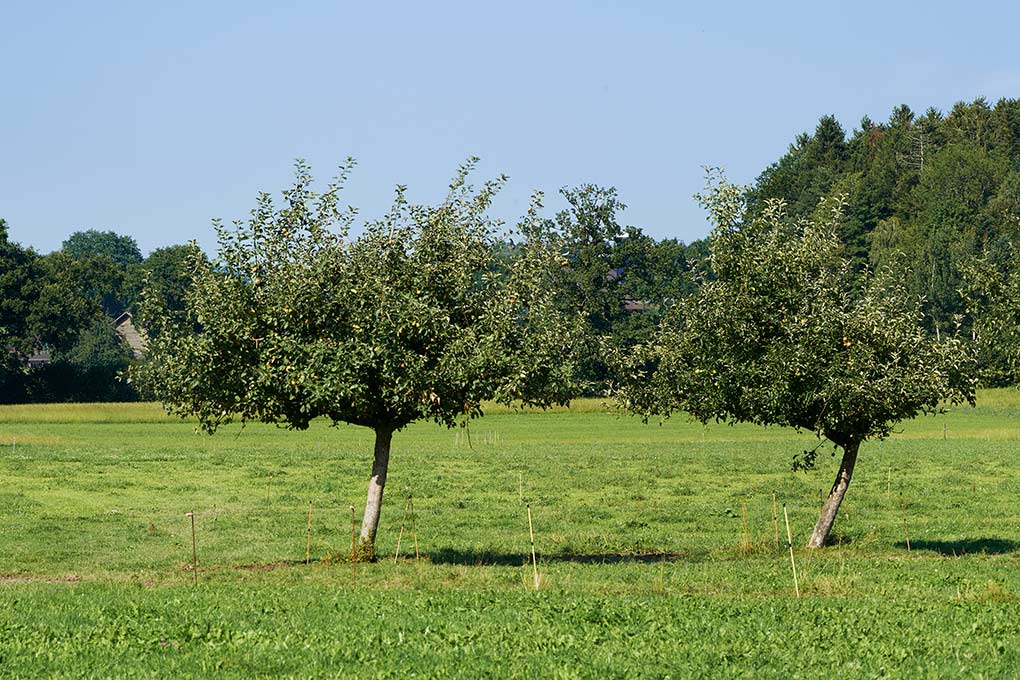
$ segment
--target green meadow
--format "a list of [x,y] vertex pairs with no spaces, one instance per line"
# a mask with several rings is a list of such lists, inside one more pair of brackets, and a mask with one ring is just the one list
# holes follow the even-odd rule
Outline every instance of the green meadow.
[[[264,425],[230,426],[211,437],[147,404],[0,406],[0,677],[160,678],[165,677],[833,677],[1016,677],[1020,672],[1020,474],[1020,393],[1008,390],[980,391],[978,406],[907,422],[888,441],[866,443],[829,547],[817,552],[803,549],[838,463],[823,445],[814,471],[792,472],[793,455],[819,444],[813,435],[781,429],[694,423],[683,417],[647,424],[594,400],[548,412],[516,412],[495,408],[464,430],[417,424],[395,435],[375,564],[350,562],[351,505],[360,523],[373,443],[369,430],[316,423],[304,433]],[[795,589],[783,515],[786,505],[799,577]],[[528,519],[530,505],[537,553],[537,590]],[[191,511],[194,515],[197,571],[193,567]]]

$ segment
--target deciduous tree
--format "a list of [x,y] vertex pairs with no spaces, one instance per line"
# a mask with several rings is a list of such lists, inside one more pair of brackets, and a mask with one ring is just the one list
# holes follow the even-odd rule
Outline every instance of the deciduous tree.
[[134,238],[117,234],[112,231],[101,231],[94,229],[73,232],[62,244],[62,250],[73,258],[85,258],[97,256],[103,256],[108,257],[122,267],[141,263],[143,259],[137,243]]
[[[703,199],[715,223],[711,245],[715,279],[678,305],[667,316],[653,346],[639,354],[630,382],[622,390],[623,402],[646,417],[686,410],[703,422],[716,419],[786,426],[812,431],[843,451],[837,474],[808,545],[824,546],[851,480],[861,443],[886,437],[897,422],[939,409],[941,402],[973,402],[972,358],[967,347],[955,337],[931,340],[922,329],[919,300],[910,296],[899,282],[867,272],[856,276],[838,236],[841,204],[829,205],[831,218],[822,223],[787,219],[783,201],[770,201],[754,218],[746,218],[743,191],[716,176]],[[814,455],[809,451],[802,463],[812,464]]]
[[462,418],[480,416],[486,399],[542,406],[566,402],[571,384],[572,330],[554,306],[551,269],[565,263],[540,215],[538,197],[516,234],[515,256],[507,266],[499,225],[485,214],[503,179],[487,182],[477,191],[466,183],[473,161],[460,169],[445,200],[436,205],[409,205],[402,187],[389,214],[352,237],[349,232],[356,211],[340,207],[339,197],[349,164],[323,194],[314,193],[308,168],[299,162],[295,184],[278,207],[269,194],[261,194],[248,221],[219,227],[219,253],[211,268],[194,267],[194,283],[186,296],[187,317],[182,324],[164,313],[159,300],[143,309],[146,323],[160,328],[149,346],[150,356],[136,375],[147,383],[171,412],[196,416],[207,432],[234,419],[270,422],[304,430],[315,417],[367,427],[375,432],[374,456],[361,531],[362,551],[373,555],[393,433],[420,419],[454,427]]
[[[161,313],[172,317],[171,321],[175,324],[184,320],[186,313],[185,297],[194,277],[195,266],[205,269],[209,266],[206,256],[193,244],[189,245],[180,244],[156,249],[149,254],[144,263],[131,271],[127,286],[132,304],[131,311],[137,315],[142,289],[147,288],[150,296],[157,296],[161,302]],[[151,335],[158,333],[158,327],[145,329]]]
[[37,256],[32,252],[9,240],[7,222],[0,218],[0,393],[0,403],[15,400],[19,397],[20,388],[18,379],[24,371],[25,357],[32,352],[37,344],[32,336],[29,315],[36,296],[35,283],[37,276]]

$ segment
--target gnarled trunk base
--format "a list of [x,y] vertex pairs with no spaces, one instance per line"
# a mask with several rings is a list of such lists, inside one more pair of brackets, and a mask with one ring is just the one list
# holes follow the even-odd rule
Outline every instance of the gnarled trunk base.
[[392,435],[392,430],[384,429],[375,429],[374,459],[372,473],[369,481],[364,515],[361,529],[359,545],[359,560],[368,561],[375,561],[375,540],[378,527],[384,488],[386,481]]
[[824,546],[832,529],[837,513],[845,495],[850,482],[857,457],[860,441],[850,441],[843,445],[844,452],[837,475],[826,501],[822,508],[820,515],[808,544],[808,548],[819,548]]

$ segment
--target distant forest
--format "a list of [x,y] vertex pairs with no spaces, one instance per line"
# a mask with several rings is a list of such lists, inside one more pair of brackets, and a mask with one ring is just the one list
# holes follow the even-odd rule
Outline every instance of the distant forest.
[[[842,239],[857,268],[888,269],[904,278],[911,293],[924,299],[925,325],[933,335],[971,332],[965,296],[965,272],[975,259],[1004,270],[1014,268],[1013,248],[1020,230],[1020,100],[1001,100],[993,106],[979,98],[971,103],[958,103],[946,114],[931,108],[919,116],[905,105],[895,108],[885,123],[864,118],[849,135],[833,116],[822,117],[814,131],[798,135],[785,154],[763,171],[746,193],[752,214],[782,199],[790,220],[812,217],[823,199],[842,196],[846,202]],[[186,244],[161,248],[144,257],[133,238],[110,231],[86,230],[72,233],[58,251],[43,256],[8,240],[8,225],[0,219],[0,345],[6,348],[0,363],[0,402],[127,400],[145,397],[121,377],[135,357],[114,329],[113,320],[127,310],[135,315],[145,286],[180,310],[195,266],[210,266],[207,258]],[[706,238],[689,244],[670,239],[656,240],[624,222],[624,205],[613,188],[584,185],[561,191],[570,207],[555,216],[568,266],[559,274],[564,310],[583,316],[592,332],[590,358],[577,377],[577,394],[598,394],[611,377],[606,347],[626,348],[649,340],[662,314],[712,274]],[[1018,380],[992,352],[982,357],[983,380],[988,384],[1015,384]]]
[[835,117],[823,116],[813,134],[800,134],[783,157],[768,167],[758,178],[748,197],[752,206],[760,209],[768,199],[784,199],[793,218],[810,216],[825,196],[844,195],[848,201],[843,238],[847,248],[861,266],[900,268],[910,273],[910,290],[926,299],[927,324],[934,333],[952,330],[965,310],[961,294],[963,265],[978,255],[1002,262],[1010,257],[1010,246],[1020,230],[1020,100],[1000,100],[993,108],[982,98],[968,104],[958,102],[946,116],[933,108],[918,116],[906,106],[898,106],[884,124],[865,118],[849,137]]

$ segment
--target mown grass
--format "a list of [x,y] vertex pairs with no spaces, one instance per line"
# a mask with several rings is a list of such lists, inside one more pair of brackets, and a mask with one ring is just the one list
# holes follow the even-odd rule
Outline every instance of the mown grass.
[[243,678],[282,677],[465,677],[821,677],[841,673],[851,677],[1011,677],[1020,663],[1014,607],[1002,602],[919,603],[898,608],[876,599],[814,598],[810,601],[626,596],[582,596],[566,593],[505,593],[337,590],[277,586],[255,589],[229,585],[192,589],[129,589],[97,586],[19,589],[14,602],[0,612],[0,648],[12,676],[138,678],[220,677]]
[[[906,423],[888,442],[865,444],[831,547],[819,552],[802,550],[838,462],[824,453],[811,473],[791,472],[792,455],[819,442],[788,430],[693,423],[682,417],[648,425],[591,401],[569,411],[512,413],[493,409],[466,432],[420,424],[396,435],[379,541],[380,563],[356,567],[344,561],[350,546],[350,504],[361,510],[370,462],[371,432],[316,423],[304,433],[262,425],[230,426],[212,438],[146,404],[0,407],[0,677],[203,677],[217,669],[226,676],[462,677],[495,676],[829,676],[839,671],[859,675],[1012,677],[1020,646],[1020,516],[1016,512],[1020,394],[1000,389],[979,394],[979,406]],[[796,599],[784,540],[776,545],[772,494],[790,511],[803,597]],[[407,495],[413,495],[420,561],[413,560],[413,537],[405,532],[399,561],[392,560]],[[533,510],[542,588],[533,593],[526,509]],[[190,524],[184,513],[194,510],[197,518],[198,586],[192,586]],[[305,565],[307,504],[313,507],[312,559]]]
[[[72,403],[0,405],[0,424],[26,424],[30,423],[49,424],[90,423],[98,424],[121,423],[132,424],[155,423],[181,423],[182,419],[168,415],[157,402],[137,402],[133,403]],[[605,399],[586,398],[574,400],[569,406],[553,406],[545,409],[490,403],[484,404],[484,413],[489,414],[548,413],[587,413],[611,411],[616,407],[611,400]]]

